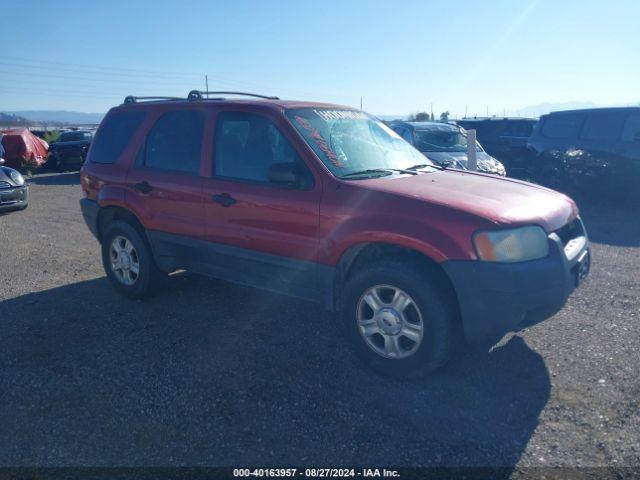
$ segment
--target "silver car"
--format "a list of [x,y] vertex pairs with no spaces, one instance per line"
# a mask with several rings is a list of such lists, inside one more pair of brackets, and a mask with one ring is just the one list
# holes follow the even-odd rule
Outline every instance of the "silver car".
[[[446,123],[434,122],[395,122],[389,126],[404,139],[410,143],[431,160],[441,165],[447,165],[453,168],[467,169],[467,135],[465,130],[458,126]],[[503,164],[485,152],[481,145],[476,141],[477,170],[480,172],[493,174],[505,177],[506,173]]]

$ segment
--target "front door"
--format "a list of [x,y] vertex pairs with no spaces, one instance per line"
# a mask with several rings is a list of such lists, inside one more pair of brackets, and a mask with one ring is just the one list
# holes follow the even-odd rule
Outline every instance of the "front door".
[[[222,111],[216,117],[211,177],[204,182],[205,212],[212,267],[224,270],[223,275],[241,282],[277,291],[292,292],[301,297],[316,298],[318,294],[318,234],[321,185],[294,146],[286,128],[277,127],[275,118],[246,111]],[[296,164],[301,180],[297,186],[278,185],[269,181],[269,169],[276,164]]]

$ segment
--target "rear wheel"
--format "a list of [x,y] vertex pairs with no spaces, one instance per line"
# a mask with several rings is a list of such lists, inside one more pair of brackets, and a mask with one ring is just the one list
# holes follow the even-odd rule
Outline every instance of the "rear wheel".
[[108,225],[102,237],[102,258],[105,271],[113,286],[122,294],[131,298],[141,298],[153,292],[160,280],[165,275],[156,267],[151,250],[146,240],[138,229],[124,221],[116,221]]
[[383,374],[399,377],[421,376],[430,373],[445,364],[452,356],[459,339],[458,328],[458,315],[454,296],[441,286],[434,275],[403,261],[386,261],[358,270],[347,280],[342,301],[342,313],[348,336],[355,350],[368,366]]

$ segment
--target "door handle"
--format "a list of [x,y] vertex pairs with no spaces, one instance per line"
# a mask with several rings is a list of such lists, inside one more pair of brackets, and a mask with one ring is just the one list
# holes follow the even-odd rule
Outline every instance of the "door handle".
[[133,188],[144,194],[148,194],[149,193],[153,190],[153,187],[146,181],[142,181],[133,185]]
[[222,193],[224,194],[216,194],[212,196],[212,200],[217,203],[218,203],[224,207],[228,207],[236,203],[237,201],[231,195],[227,193]]

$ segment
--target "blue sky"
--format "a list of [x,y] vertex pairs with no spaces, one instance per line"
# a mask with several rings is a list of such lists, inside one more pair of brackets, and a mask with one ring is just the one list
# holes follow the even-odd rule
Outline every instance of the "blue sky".
[[0,51],[0,111],[60,109],[102,113],[129,94],[185,95],[191,88],[204,88],[204,75],[208,73],[210,90],[239,89],[299,99],[329,101],[358,107],[362,95],[365,110],[375,114],[404,114],[432,108],[437,113],[447,109],[454,115],[473,114],[516,114],[521,108],[546,102],[588,101],[600,104],[640,104],[640,3],[636,0],[590,1],[586,0],[382,1],[196,1],[1,1],[3,47]]

